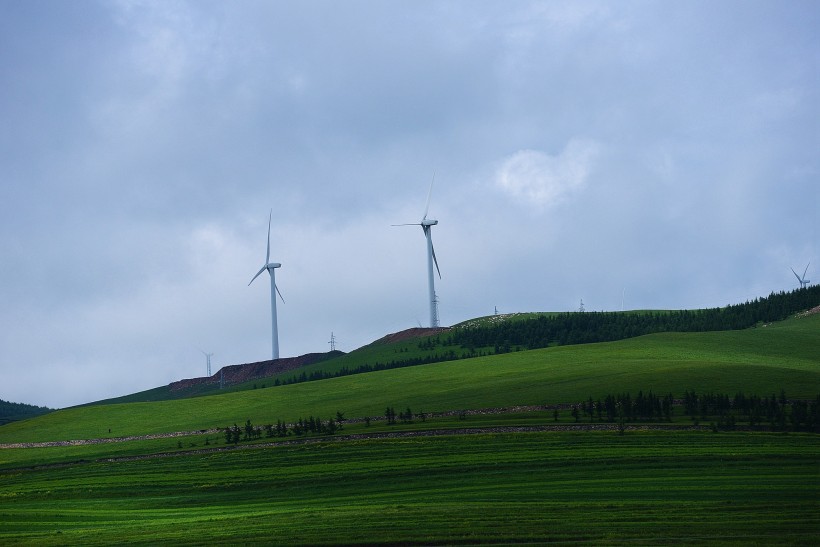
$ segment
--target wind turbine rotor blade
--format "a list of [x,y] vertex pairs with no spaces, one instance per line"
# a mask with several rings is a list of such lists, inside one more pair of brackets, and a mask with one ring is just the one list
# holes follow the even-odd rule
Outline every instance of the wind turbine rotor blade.
[[434,247],[431,240],[431,250],[434,263],[440,279],[441,279],[441,275],[434,248]]
[[269,215],[269,223],[267,239],[267,244],[266,259],[265,263],[267,264],[271,261],[269,260],[270,256],[270,234],[272,218],[272,208]]
[[804,271],[803,278],[805,281],[805,278],[808,268],[810,264],[810,262],[809,262],[806,267]]
[[428,193],[424,214],[422,220],[426,220],[428,214],[431,197],[432,190],[435,177],[435,173],[434,171],[433,175]]
[[392,224],[390,225],[396,227],[399,226],[410,226],[421,225],[421,223],[406,223],[402,224]]
[[798,280],[798,281],[802,283],[802,279],[800,277],[793,269],[794,268],[790,268],[793,273]]
[[263,266],[251,280],[248,284],[248,286],[263,272],[266,270],[267,266],[266,264],[265,266]]
[[284,299],[276,284],[274,284],[275,289],[276,291],[283,303],[285,303]]

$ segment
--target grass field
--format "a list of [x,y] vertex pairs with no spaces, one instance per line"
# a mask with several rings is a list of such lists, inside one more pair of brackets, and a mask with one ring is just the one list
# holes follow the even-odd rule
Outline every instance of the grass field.
[[48,441],[151,434],[222,427],[250,419],[256,424],[275,423],[279,419],[290,421],[311,415],[329,418],[341,410],[348,418],[382,415],[387,406],[430,412],[463,409],[574,402],[611,393],[643,390],[682,396],[684,390],[755,393],[763,396],[784,390],[789,397],[812,399],[820,392],[820,314],[756,329],[710,333],[661,333],[618,342],[551,348],[383,371],[292,385],[172,401],[91,406],[65,409],[31,420],[0,426],[0,443]]
[[[244,443],[229,450],[221,433],[72,446],[0,449],[0,545],[224,543],[307,544],[387,544],[640,543],[809,545],[820,538],[820,435],[795,433],[627,430],[623,436],[614,431],[483,432],[374,438],[374,433],[551,424],[550,412],[438,417],[411,424],[347,424],[343,434],[367,434],[364,438],[323,437],[269,445]],[[682,396],[684,390],[770,395],[783,389],[790,398],[815,398],[820,391],[820,314],[749,330],[712,333],[664,333],[611,343],[560,347],[412,367],[291,385],[170,401],[76,407],[0,427],[0,443],[93,439],[208,429],[251,421],[256,425],[311,416],[332,418],[339,409],[348,418],[382,415],[386,406],[426,412],[578,402],[587,398],[640,390]],[[675,423],[689,423],[678,411]],[[564,412],[559,423],[574,421]]]
[[684,432],[668,433],[555,432],[327,442],[133,461],[102,462],[0,473],[0,544],[103,544],[140,543],[421,544],[546,542],[732,544],[812,545],[820,533],[820,488],[817,471],[820,460],[820,439],[817,435]]

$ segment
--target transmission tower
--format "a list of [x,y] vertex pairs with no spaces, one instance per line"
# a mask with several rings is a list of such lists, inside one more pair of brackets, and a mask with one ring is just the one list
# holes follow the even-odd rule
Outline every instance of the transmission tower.
[[330,340],[328,343],[330,344],[331,352],[336,350],[336,339],[334,334],[332,331]]

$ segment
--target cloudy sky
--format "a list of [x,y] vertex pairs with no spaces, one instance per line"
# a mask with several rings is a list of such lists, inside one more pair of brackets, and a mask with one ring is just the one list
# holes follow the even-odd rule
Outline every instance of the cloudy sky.
[[425,243],[421,228],[390,225],[421,220],[432,175],[436,174],[429,211],[442,278],[436,282],[443,326],[494,312],[548,311],[591,310],[716,307],[798,287],[789,267],[819,279],[818,214],[820,203],[820,5],[814,1],[351,2],[2,0],[0,12],[0,399],[59,407],[117,396],[205,374],[204,350],[214,353],[212,368],[270,358],[269,283],[247,283],[264,263],[268,214],[272,208],[271,259],[283,263],[276,280],[286,302],[278,307],[282,357],[328,350],[331,331],[347,352],[391,332],[428,323]]

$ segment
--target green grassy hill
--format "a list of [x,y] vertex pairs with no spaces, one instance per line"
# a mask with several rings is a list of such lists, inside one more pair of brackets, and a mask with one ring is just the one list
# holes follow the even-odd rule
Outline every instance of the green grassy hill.
[[79,407],[0,427],[0,443],[64,440],[151,434],[222,427],[250,419],[256,424],[275,423],[279,419],[291,421],[311,415],[329,418],[340,410],[349,418],[382,415],[386,406],[431,411],[575,402],[623,391],[651,390],[682,397],[684,390],[755,393],[763,396],[784,390],[790,398],[815,398],[820,391],[820,313],[748,330],[701,333],[662,333],[616,342],[547,348],[354,375],[313,382],[179,400]]
[[195,397],[310,381],[383,370],[540,348],[622,340],[648,334],[664,332],[694,332],[740,330],[785,319],[820,302],[820,285],[807,288],[773,294],[753,301],[721,308],[693,310],[636,310],[625,312],[551,312],[517,313],[481,317],[462,322],[448,329],[414,329],[390,335],[349,353],[335,352],[311,355],[311,364],[288,367],[288,371],[235,384],[229,376],[223,390],[214,382],[193,382],[181,389],[178,383],[91,404],[105,404],[158,401]]
[[[795,431],[697,429],[678,408],[674,424],[635,424],[618,434],[614,424],[577,427],[567,411],[555,427],[551,413],[540,411],[493,415],[439,416],[410,424],[346,423],[343,435],[295,436],[228,445],[222,433],[194,434],[171,438],[136,438],[123,442],[0,448],[0,544],[46,545],[175,544],[414,544],[437,545],[582,543],[596,545],[642,543],[807,545],[815,543],[820,529],[818,470],[820,435]],[[686,390],[770,395],[784,390],[790,399],[814,399],[820,392],[820,313],[747,330],[691,333],[658,333],[621,341],[530,350],[345,376],[331,379],[173,400],[76,407],[0,427],[0,443],[134,436],[221,427],[251,420],[257,425],[313,415],[328,419],[339,409],[348,418],[383,415],[386,406],[426,412],[575,402],[620,392],[654,391],[682,397]],[[418,340],[376,344],[363,349],[360,358],[421,351]]]
[[40,407],[26,404],[9,402],[0,399],[0,425],[16,421],[30,418],[53,411],[46,407]]

